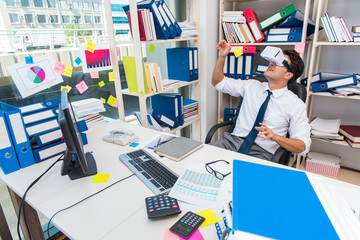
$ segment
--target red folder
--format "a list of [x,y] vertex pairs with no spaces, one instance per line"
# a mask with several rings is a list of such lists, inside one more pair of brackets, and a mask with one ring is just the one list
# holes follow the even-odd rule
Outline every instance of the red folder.
[[249,8],[243,12],[244,17],[245,17],[249,27],[256,41],[256,42],[260,42],[264,40],[265,38],[265,37],[258,24],[259,22],[259,20],[255,12],[253,12],[251,8]]
[[[146,39],[146,35],[145,31],[143,18],[142,16],[142,12],[140,12],[144,9],[139,9],[137,10],[138,12],[138,21],[140,37],[140,41],[144,41],[148,40]],[[129,22],[131,34],[132,32],[132,27],[131,22],[130,11],[126,12],[127,17]]]
[[231,44],[231,48],[229,53],[234,53],[234,50],[238,48],[241,48],[244,55],[245,54],[251,54],[256,53],[256,46],[245,45],[235,44]]

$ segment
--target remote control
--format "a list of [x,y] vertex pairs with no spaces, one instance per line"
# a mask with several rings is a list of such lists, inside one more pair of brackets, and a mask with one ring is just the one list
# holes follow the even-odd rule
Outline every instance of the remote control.
[[181,213],[177,200],[174,198],[169,197],[166,193],[161,195],[154,196],[152,197],[148,197],[145,199],[148,217],[150,219],[158,218],[172,215]]
[[194,213],[189,211],[179,220],[170,228],[170,231],[186,239],[190,237],[193,233],[205,220],[205,218],[198,215]]

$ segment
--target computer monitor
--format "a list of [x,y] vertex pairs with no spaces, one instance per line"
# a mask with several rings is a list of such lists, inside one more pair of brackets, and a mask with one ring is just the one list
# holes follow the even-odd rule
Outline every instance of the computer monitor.
[[97,174],[97,168],[95,160],[91,153],[84,153],[83,145],[81,137],[81,133],[79,131],[74,113],[68,96],[67,90],[68,89],[64,88],[61,93],[61,102],[59,108],[59,122],[61,129],[66,145],[65,157],[63,161],[61,171],[61,175],[68,175],[71,180]]

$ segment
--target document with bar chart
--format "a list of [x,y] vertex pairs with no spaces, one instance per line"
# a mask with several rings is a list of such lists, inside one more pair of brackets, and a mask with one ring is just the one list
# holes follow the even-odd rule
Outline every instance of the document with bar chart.
[[97,44],[93,53],[87,50],[85,50],[85,45],[81,45],[79,46],[80,50],[80,57],[82,61],[82,68],[84,73],[88,73],[92,71],[112,70],[112,65],[110,56],[110,52],[109,45],[107,44]]

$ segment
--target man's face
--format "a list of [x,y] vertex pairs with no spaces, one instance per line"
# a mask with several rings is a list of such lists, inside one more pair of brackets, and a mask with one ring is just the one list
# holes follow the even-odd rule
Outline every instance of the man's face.
[[[286,67],[284,66],[279,66],[274,63],[276,62],[270,62],[266,71],[264,74],[265,77],[269,80],[274,80],[279,81],[285,79],[289,80],[290,79],[292,75],[291,74],[289,79],[289,75],[286,75],[289,73]],[[291,63],[287,55],[285,55],[285,57],[288,61],[289,65]]]

